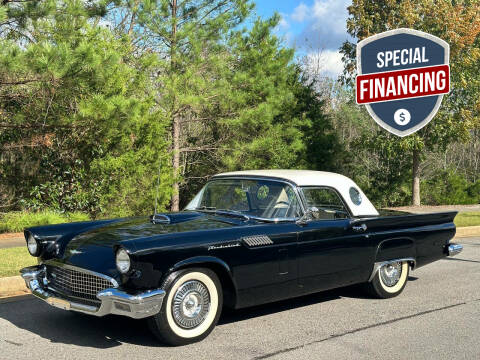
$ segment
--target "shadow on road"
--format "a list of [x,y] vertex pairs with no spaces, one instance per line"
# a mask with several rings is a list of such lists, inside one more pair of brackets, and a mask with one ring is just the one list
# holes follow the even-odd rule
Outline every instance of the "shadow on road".
[[446,258],[442,260],[455,261],[469,262],[474,263],[480,263],[480,261],[474,260],[463,259],[457,258]]
[[[342,297],[351,297],[347,295],[349,288],[342,288],[309,295],[268,304],[236,310],[228,309],[224,309],[218,325],[228,324],[235,322],[242,321],[261,316],[269,315],[275,313],[286,311],[293,309],[338,299]],[[361,297],[364,295],[359,292],[357,297]]]
[[[0,304],[0,317],[8,321],[17,327],[33,333],[54,343],[71,344],[84,347],[91,347],[103,349],[119,346],[122,342],[148,346],[156,346],[160,345],[149,331],[145,321],[139,321],[119,316],[109,316],[102,318],[56,309],[35,298],[30,298],[22,301]],[[20,343],[22,339],[9,339]]]
[[[90,347],[102,349],[115,347],[125,343],[147,346],[162,346],[150,332],[145,320],[135,320],[120,316],[111,315],[102,318],[56,309],[35,298],[30,298],[9,303],[0,304],[0,317],[11,323],[17,327],[33,333],[54,343],[71,344],[84,347]],[[352,286],[273,303],[239,310],[231,310],[225,309],[219,322],[219,326],[235,322],[242,321],[257,317],[329,301],[345,297],[364,298],[363,294],[357,287]],[[17,342],[21,343],[21,339],[8,339]]]

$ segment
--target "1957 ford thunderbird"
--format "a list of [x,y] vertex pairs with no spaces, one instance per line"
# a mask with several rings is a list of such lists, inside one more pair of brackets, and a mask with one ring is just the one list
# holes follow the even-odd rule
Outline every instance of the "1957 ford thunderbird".
[[25,236],[29,252],[38,259],[38,265],[22,269],[21,273],[32,294],[56,307],[98,316],[117,314],[137,319],[146,318],[153,333],[163,342],[172,345],[180,345],[202,340],[213,330],[224,306],[239,308],[286,299],[353,284],[362,284],[374,297],[389,298],[401,293],[407,282],[409,271],[460,252],[463,246],[449,243],[456,231],[453,221],[456,212],[416,215],[405,213],[379,213],[356,184],[348,178],[334,173],[294,170],[261,170],[226,173],[213,176],[182,212],[141,217],[94,221],[26,228]]

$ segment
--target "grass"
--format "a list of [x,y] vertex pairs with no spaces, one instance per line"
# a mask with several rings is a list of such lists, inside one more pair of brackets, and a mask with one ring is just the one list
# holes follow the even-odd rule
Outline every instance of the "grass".
[[16,247],[14,248],[0,249],[0,277],[4,277],[13,276],[19,275],[19,270],[24,267],[38,264],[36,258],[32,257],[29,253],[26,247]]
[[63,223],[77,221],[84,221],[89,220],[88,215],[80,212],[70,213],[61,213],[50,211],[34,212],[21,211],[17,212],[11,212],[3,214],[0,214],[0,233],[5,232],[22,232],[27,227]]
[[480,226],[480,212],[461,212],[456,216],[454,221],[456,226],[458,227],[475,226]]

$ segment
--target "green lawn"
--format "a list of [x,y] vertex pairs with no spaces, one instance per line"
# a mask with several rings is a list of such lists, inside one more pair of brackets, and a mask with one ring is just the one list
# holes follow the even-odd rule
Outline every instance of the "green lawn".
[[457,227],[476,226],[480,226],[480,212],[462,212],[457,215],[454,221]]
[[0,249],[0,277],[4,277],[13,276],[19,275],[19,270],[24,267],[28,266],[35,265],[37,262],[36,258],[32,257],[29,253],[26,247],[16,247],[14,248]]

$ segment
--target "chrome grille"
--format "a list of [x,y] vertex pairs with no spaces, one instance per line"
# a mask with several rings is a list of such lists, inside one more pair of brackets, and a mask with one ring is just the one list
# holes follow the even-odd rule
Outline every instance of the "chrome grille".
[[84,299],[97,300],[96,294],[100,291],[109,288],[115,287],[114,283],[105,278],[85,272],[63,267],[52,266],[48,266],[47,269],[49,284],[52,288],[64,294]]

